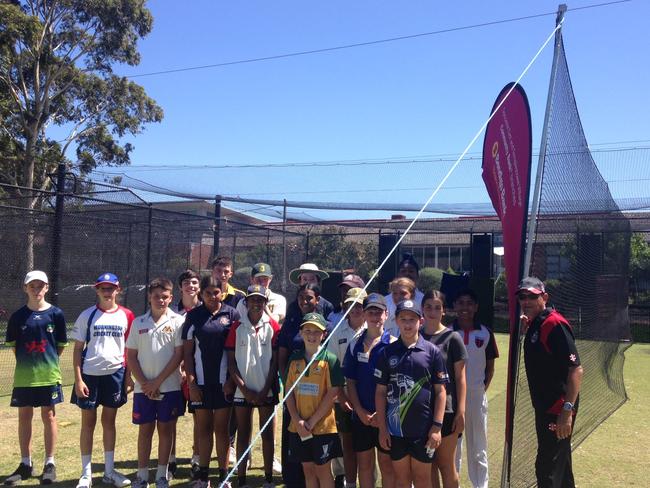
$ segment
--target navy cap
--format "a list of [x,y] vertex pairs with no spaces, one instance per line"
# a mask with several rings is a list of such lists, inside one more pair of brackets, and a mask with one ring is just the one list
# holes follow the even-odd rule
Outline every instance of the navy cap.
[[373,307],[378,308],[382,310],[387,310],[387,304],[385,299],[383,295],[376,293],[371,293],[364,299],[363,304],[363,309],[366,310]]
[[120,285],[118,277],[114,274],[110,273],[104,273],[99,276],[96,281],[94,286],[97,287],[102,284],[106,284],[105,283],[114,285],[119,287]]
[[534,294],[539,295],[546,293],[544,284],[539,278],[533,277],[525,277],[519,284],[517,290],[517,294],[521,291],[527,291]]
[[257,296],[264,297],[262,298],[267,299],[267,288],[263,286],[259,285],[252,285],[247,288],[247,290],[246,297]]
[[397,304],[396,309],[395,316],[397,317],[401,311],[410,311],[417,314],[420,317],[422,317],[422,313],[420,307],[412,300],[408,299],[402,301]]

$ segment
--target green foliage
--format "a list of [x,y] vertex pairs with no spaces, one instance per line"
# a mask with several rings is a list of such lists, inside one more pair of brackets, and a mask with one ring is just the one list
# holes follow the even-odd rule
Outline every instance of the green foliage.
[[443,272],[443,270],[437,268],[431,267],[424,267],[419,271],[418,285],[419,289],[425,292],[432,290],[440,290],[441,283]]
[[[111,69],[114,64],[138,65],[140,59],[136,42],[151,31],[153,19],[143,0],[112,0],[92,1],[78,0],[39,2],[32,0],[0,2],[0,166],[1,182],[32,188],[48,188],[47,174],[53,172],[58,163],[67,161],[66,154],[71,145],[75,146],[79,172],[83,175],[98,165],[128,165],[133,146],[129,143],[121,143],[121,137],[138,134],[146,123],[161,121],[163,115],[162,110],[145,92],[142,87],[124,77],[116,76]],[[47,137],[48,129],[54,125],[64,127],[71,132],[61,145]],[[33,207],[35,199],[28,204]]]
[[375,239],[371,240],[365,239],[358,241],[347,235],[345,229],[334,226],[323,228],[322,233],[309,235],[309,252],[310,260],[317,264],[322,269],[340,270],[352,268],[365,280],[369,277],[370,272],[375,269],[377,265],[378,245]]

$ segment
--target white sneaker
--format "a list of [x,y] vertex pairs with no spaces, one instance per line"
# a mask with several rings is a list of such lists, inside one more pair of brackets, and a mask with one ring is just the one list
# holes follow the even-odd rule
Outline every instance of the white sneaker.
[[125,476],[116,471],[111,472],[113,473],[105,473],[102,480],[104,484],[111,484],[117,488],[123,488],[127,486],[131,485],[131,481]]
[[92,487],[92,476],[82,475],[79,480],[76,486],[76,488],[88,488]]
[[282,466],[280,461],[276,458],[274,458],[273,461],[272,469],[273,473],[278,474],[282,474]]

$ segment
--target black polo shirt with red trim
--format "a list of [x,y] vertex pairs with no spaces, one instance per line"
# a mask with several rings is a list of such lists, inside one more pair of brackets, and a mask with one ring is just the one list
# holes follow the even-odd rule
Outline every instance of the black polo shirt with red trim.
[[553,309],[547,308],[533,320],[528,329],[524,341],[524,359],[532,403],[534,408],[548,413],[559,414],[565,401],[566,388],[569,369],[580,365],[580,361],[574,338],[572,327],[562,315]]

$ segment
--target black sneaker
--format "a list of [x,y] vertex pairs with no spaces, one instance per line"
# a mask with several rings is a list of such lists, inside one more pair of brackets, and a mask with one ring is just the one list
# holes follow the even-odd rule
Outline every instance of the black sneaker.
[[200,468],[199,464],[197,463],[191,463],[191,480],[194,481],[199,480]]
[[41,478],[41,485],[47,485],[51,484],[56,481],[57,477],[56,476],[56,466],[52,463],[47,463],[44,467]]
[[170,480],[174,479],[176,474],[177,468],[177,464],[174,460],[174,462],[169,462],[168,467],[168,480]]
[[25,464],[21,462],[16,470],[8,477],[4,480],[4,485],[9,486],[13,486],[18,484],[22,481],[26,480],[33,476],[33,467]]

